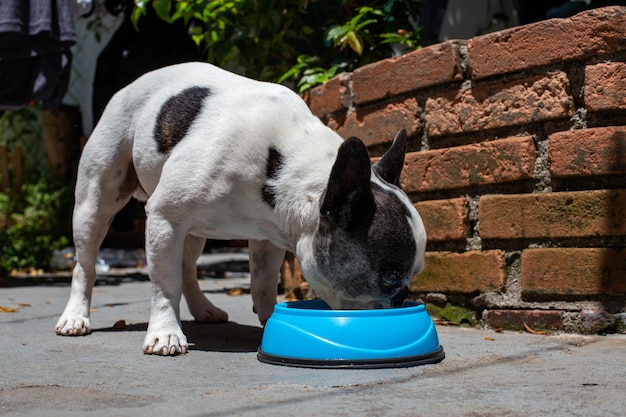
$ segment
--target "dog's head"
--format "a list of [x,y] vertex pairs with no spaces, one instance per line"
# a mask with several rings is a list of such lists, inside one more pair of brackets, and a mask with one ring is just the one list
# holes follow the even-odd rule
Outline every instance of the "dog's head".
[[406,143],[406,132],[402,131],[396,135],[391,147],[376,164],[372,165],[365,145],[357,138],[350,138],[341,145],[329,178],[328,185],[320,206],[320,216],[318,228],[305,254],[300,255],[304,275],[316,292],[334,309],[360,309],[383,308],[400,305],[407,294],[406,286],[409,280],[423,269],[426,234],[419,214],[400,187],[400,175],[404,162]]

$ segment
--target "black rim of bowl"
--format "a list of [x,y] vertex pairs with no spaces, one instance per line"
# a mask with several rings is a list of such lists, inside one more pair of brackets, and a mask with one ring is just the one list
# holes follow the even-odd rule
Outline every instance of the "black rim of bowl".
[[430,353],[415,356],[392,358],[362,359],[310,359],[290,357],[269,354],[264,352],[259,349],[257,353],[257,359],[262,362],[275,365],[310,368],[341,369],[369,369],[410,367],[429,364],[435,364],[440,362],[446,357],[442,345],[438,349]]

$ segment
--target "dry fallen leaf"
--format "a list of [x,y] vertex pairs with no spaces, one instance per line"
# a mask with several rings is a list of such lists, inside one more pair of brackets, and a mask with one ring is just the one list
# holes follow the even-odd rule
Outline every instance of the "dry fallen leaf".
[[19,306],[18,308],[10,307],[0,306],[0,312],[11,313],[15,312],[19,310]]
[[532,334],[539,335],[545,335],[549,333],[546,331],[538,331],[533,329],[525,323],[524,322],[524,327],[526,331]]
[[232,296],[240,296],[244,294],[245,293],[243,288],[239,287],[235,287],[235,288],[230,289],[227,291],[227,295]]
[[19,303],[18,305],[21,307],[31,307],[31,304],[27,303]]
[[497,339],[490,337],[485,337],[485,340],[490,341],[494,341]]
[[125,320],[120,320],[116,322],[115,322],[113,326],[113,329],[122,330],[127,330],[128,328],[128,326]]

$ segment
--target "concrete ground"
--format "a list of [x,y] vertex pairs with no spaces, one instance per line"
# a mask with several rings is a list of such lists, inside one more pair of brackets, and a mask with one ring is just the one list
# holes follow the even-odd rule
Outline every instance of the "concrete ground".
[[[364,370],[321,370],[276,366],[257,362],[256,352],[262,338],[262,329],[251,309],[248,278],[201,279],[202,288],[215,304],[229,312],[231,322],[218,325],[196,324],[183,303],[182,314],[184,329],[191,344],[189,354],[173,357],[144,356],[141,347],[149,314],[150,284],[145,277],[102,278],[94,291],[92,318],[93,333],[85,337],[60,337],[53,331],[69,293],[68,278],[9,280],[0,289],[0,305],[10,312],[0,312],[0,416],[88,416],[101,417],[150,415],[203,416],[290,416],[299,415],[334,416],[626,416],[626,336],[537,335],[448,327],[438,327],[439,337],[447,358],[439,364],[400,369]],[[225,290],[243,287],[243,295],[228,295]]]

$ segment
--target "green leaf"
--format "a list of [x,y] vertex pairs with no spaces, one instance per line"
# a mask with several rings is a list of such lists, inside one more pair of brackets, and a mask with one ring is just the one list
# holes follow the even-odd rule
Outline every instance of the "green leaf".
[[374,19],[369,19],[355,26],[355,31],[359,31],[366,26],[371,25],[369,24],[375,23],[378,21]]
[[347,33],[346,37],[346,41],[347,43],[353,51],[357,53],[359,56],[362,55],[363,49],[363,43],[362,38],[355,32],[351,31]]
[[345,36],[349,29],[343,26],[337,26],[330,29],[326,37],[329,41],[337,42],[337,40],[342,38],[345,37]]
[[141,9],[145,10],[147,3],[149,3],[149,0],[134,0],[135,7]]
[[146,14],[146,12],[145,7],[136,7],[132,10],[131,15],[131,20],[136,31],[139,31],[138,23],[140,18]]
[[294,66],[288,71],[283,74],[277,81],[277,83],[282,83],[287,80],[293,77],[298,76],[301,72],[300,68]]
[[170,15],[171,5],[171,0],[153,0],[153,7],[157,14],[157,16],[168,23],[172,23],[174,19],[172,19]]

